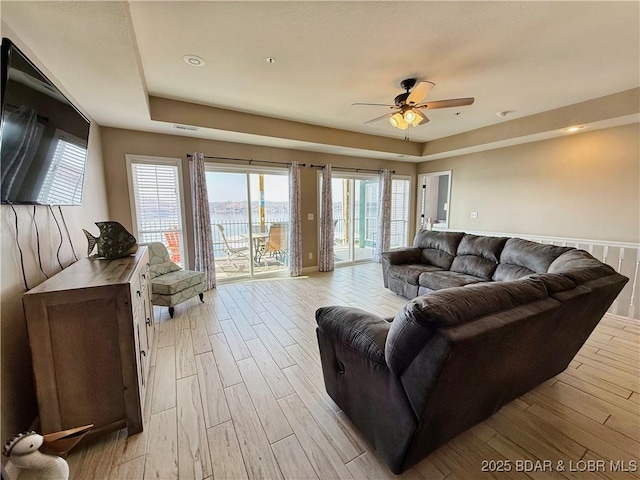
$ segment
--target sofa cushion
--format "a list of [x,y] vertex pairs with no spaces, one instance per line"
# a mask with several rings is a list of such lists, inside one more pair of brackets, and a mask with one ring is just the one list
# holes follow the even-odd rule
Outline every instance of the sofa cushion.
[[457,252],[451,266],[451,271],[458,272],[481,278],[485,280],[491,280],[498,263],[498,259],[502,251],[507,240],[507,237],[490,237],[465,234],[458,247]]
[[480,278],[462,273],[442,270],[442,271],[427,272],[420,275],[419,280],[419,285],[434,290],[439,290],[447,288],[458,287],[486,281]]
[[459,244],[465,233],[459,232],[442,232],[436,231],[420,230],[416,235],[414,242],[414,247],[422,248],[421,260],[426,263],[448,270],[451,266]]
[[418,297],[407,303],[396,315],[389,331],[385,351],[387,364],[394,374],[399,376],[439,328],[447,328],[473,321],[486,315],[493,314],[543,299],[548,298],[547,290],[541,281],[534,279],[529,279],[511,282],[484,282],[462,287],[438,291]]
[[395,278],[416,286],[419,285],[418,280],[421,274],[426,272],[443,271],[441,268],[425,264],[406,264],[402,265],[390,265],[388,269],[388,274],[391,278]]
[[521,280],[528,279],[536,279],[542,282],[550,294],[570,290],[576,288],[576,283],[566,276],[562,274],[550,273],[544,274],[532,274],[521,278]]
[[574,248],[570,247],[562,247],[537,243],[518,238],[508,238],[500,256],[499,264],[493,275],[493,280],[500,281],[509,281],[534,273],[547,273],[550,265],[554,260],[564,253]]
[[173,295],[186,289],[205,282],[205,274],[202,272],[186,270],[180,270],[162,275],[153,279],[152,282],[152,294],[169,295]]
[[614,274],[615,270],[611,266],[604,264],[587,252],[583,250],[572,250],[563,254],[553,261],[549,268],[549,273],[555,273],[560,274],[573,281],[576,285],[581,285],[591,280]]

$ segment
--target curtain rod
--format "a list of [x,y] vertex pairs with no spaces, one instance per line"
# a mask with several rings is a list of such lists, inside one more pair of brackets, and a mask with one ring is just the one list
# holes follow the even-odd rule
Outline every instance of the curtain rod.
[[[348,170],[357,172],[364,171],[380,173],[382,172],[382,169],[369,169],[365,168],[347,167],[337,167],[332,166],[332,170],[336,169],[341,170]],[[310,167],[313,168],[324,168],[324,165],[315,165],[311,164]],[[392,173],[396,173],[395,169],[390,171]]]
[[[286,165],[291,165],[291,162],[283,162],[271,161],[261,160],[247,159],[228,157],[206,156],[205,154],[204,158],[207,159],[225,160],[240,161],[244,161],[250,164],[254,162],[273,164]],[[193,154],[188,153],[186,158],[192,158]],[[307,165],[303,163],[298,165],[300,166],[305,167]]]

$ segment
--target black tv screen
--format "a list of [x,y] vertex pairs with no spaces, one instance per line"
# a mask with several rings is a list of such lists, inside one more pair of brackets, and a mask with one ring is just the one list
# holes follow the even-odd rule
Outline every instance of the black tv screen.
[[2,106],[0,132],[0,158],[1,202],[5,204],[78,205],[82,203],[82,197],[90,122],[56,87],[9,39],[2,38]]

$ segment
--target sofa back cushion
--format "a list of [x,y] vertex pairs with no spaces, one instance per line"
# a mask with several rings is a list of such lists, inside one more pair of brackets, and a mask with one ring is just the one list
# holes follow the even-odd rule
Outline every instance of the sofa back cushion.
[[388,366],[395,375],[400,376],[405,369],[433,336],[438,329],[457,326],[487,315],[507,310],[549,297],[543,282],[533,279],[517,281],[498,283],[482,283],[442,290],[418,297],[406,304],[396,315],[389,331],[385,348],[385,358]]
[[500,255],[499,263],[493,275],[492,279],[496,281],[507,281],[514,280],[533,273],[547,273],[550,265],[554,260],[564,253],[574,248],[570,247],[564,247],[542,244],[518,238],[509,238],[506,243]]
[[456,255],[449,270],[481,278],[487,280],[491,280],[494,272],[498,264],[498,260],[507,240],[507,237],[497,237],[479,236],[467,234],[462,238],[458,247]]
[[601,262],[586,251],[574,249],[561,255],[552,262],[548,268],[548,272],[554,274],[560,274],[576,283],[577,285],[581,285],[591,280],[614,274],[615,270],[610,266]]
[[445,269],[449,270],[457,251],[458,246],[464,235],[462,232],[442,232],[436,231],[420,230],[416,235],[413,246],[422,249],[421,261]]

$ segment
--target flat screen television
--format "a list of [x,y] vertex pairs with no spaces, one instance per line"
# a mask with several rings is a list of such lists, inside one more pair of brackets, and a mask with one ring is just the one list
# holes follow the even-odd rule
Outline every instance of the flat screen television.
[[2,94],[0,134],[0,201],[4,204],[52,205],[78,205],[82,203],[83,184],[85,172],[90,122],[28,58],[8,38],[3,38],[1,49],[1,90]]

